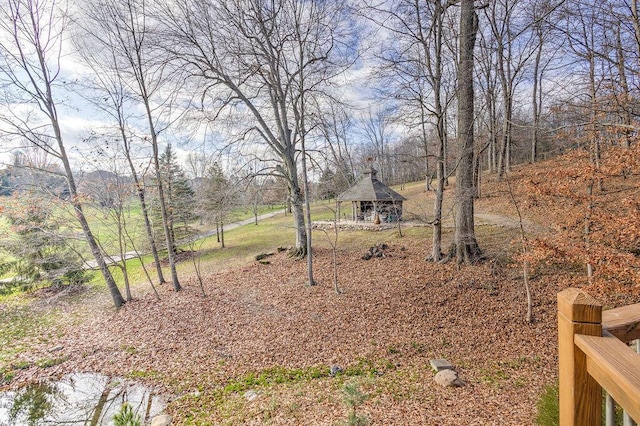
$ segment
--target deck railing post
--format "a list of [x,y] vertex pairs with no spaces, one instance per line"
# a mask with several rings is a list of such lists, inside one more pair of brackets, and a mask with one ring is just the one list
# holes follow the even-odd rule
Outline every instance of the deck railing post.
[[578,289],[570,288],[558,293],[558,335],[559,357],[559,392],[560,426],[593,426],[602,424],[602,390],[599,384],[587,373],[586,355],[574,345],[574,334],[602,336],[602,305],[586,293]]

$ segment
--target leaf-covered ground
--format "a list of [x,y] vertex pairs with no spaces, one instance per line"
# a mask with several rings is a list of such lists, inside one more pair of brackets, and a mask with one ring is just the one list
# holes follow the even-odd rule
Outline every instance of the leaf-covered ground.
[[[51,346],[63,346],[54,355],[66,361],[45,370],[35,367],[21,371],[15,381],[33,379],[32,375],[58,375],[69,371],[96,372],[141,378],[164,386],[174,397],[169,409],[179,423],[212,423],[334,424],[347,418],[342,389],[345,382],[356,381],[368,398],[358,411],[374,424],[530,424],[535,414],[535,403],[544,383],[553,382],[555,363],[555,297],[558,287],[553,281],[536,282],[535,324],[524,324],[524,297],[518,276],[497,269],[492,263],[458,269],[454,264],[436,265],[425,262],[426,250],[409,237],[391,244],[386,257],[362,261],[360,251],[341,252],[339,270],[341,294],[334,293],[329,249],[315,251],[317,287],[305,286],[305,262],[295,262],[282,253],[271,258],[269,265],[257,264],[207,277],[203,298],[195,282],[185,282],[185,290],[175,295],[164,285],[159,302],[149,293],[119,309],[78,316],[59,337],[24,355],[31,361],[51,357]],[[467,384],[460,389],[442,388],[434,383],[428,360],[447,357]],[[331,378],[328,367],[335,364],[343,368],[345,373]],[[242,396],[249,389],[258,391],[259,397],[250,403]]]
[[[331,251],[319,232],[314,253],[316,286],[306,286],[306,262],[296,262],[282,253],[268,258],[269,264],[255,263],[238,268],[221,265],[205,277],[204,298],[194,278],[183,278],[184,291],[173,294],[169,285],[160,287],[160,300],[136,287],[136,299],[117,311],[93,293],[40,298],[27,309],[2,307],[4,318],[45,313],[37,337],[13,328],[5,344],[15,346],[16,360],[0,362],[13,367],[10,386],[70,372],[97,372],[135,378],[161,387],[172,397],[168,410],[178,424],[345,424],[349,410],[344,397],[345,383],[353,383],[368,397],[355,411],[374,425],[519,425],[535,423],[536,402],[545,384],[552,384],[557,376],[556,293],[569,286],[584,286],[609,307],[637,302],[637,276],[625,279],[626,270],[637,273],[637,258],[631,250],[639,239],[634,227],[637,205],[616,200],[638,200],[639,188],[636,171],[604,177],[602,188],[591,199],[584,196],[587,172],[569,172],[562,159],[513,172],[505,181],[489,183],[477,205],[478,239],[488,258],[476,267],[429,263],[430,233],[428,228],[405,229],[405,237],[399,237],[396,230],[371,232],[365,237],[350,237],[347,231],[340,237],[338,275],[341,294],[335,294]],[[443,388],[434,383],[429,359],[447,358],[467,385],[460,388]],[[532,324],[524,323],[526,308],[520,265],[521,258],[530,261],[535,320]],[[371,242],[388,244],[387,257],[361,260]],[[585,210],[590,204],[594,232],[589,246],[582,244]],[[523,258],[514,199],[521,210],[529,251]],[[596,271],[590,287],[584,272],[585,259],[592,259]],[[344,370],[333,378],[328,372],[333,364]],[[250,402],[244,395],[250,389],[258,395]],[[83,297],[92,302],[68,303]],[[615,258],[627,259],[618,268]],[[423,201],[412,199],[414,209]],[[452,237],[447,229],[445,244]]]

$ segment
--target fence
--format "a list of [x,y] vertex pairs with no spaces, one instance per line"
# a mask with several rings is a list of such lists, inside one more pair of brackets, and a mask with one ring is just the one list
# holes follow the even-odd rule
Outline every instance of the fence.
[[602,425],[603,389],[606,393],[605,425],[612,426],[615,422],[615,404],[619,405],[624,411],[624,425],[634,425],[640,418],[640,355],[630,348],[628,343],[640,338],[640,303],[619,308],[603,311],[600,303],[583,291],[571,288],[558,293],[559,392],[560,406],[560,426],[589,426]]

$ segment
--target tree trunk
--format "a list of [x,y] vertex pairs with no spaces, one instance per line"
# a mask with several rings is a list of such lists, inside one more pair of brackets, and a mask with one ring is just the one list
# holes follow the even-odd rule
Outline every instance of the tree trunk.
[[616,30],[616,55],[620,89],[622,93],[621,98],[618,103],[621,107],[620,118],[625,126],[622,137],[622,146],[625,148],[630,148],[631,144],[631,133],[630,128],[632,124],[632,119],[630,109],[630,101],[632,97],[626,75],[627,72],[625,68],[626,58],[621,39],[621,34],[620,25]]
[[299,183],[297,173],[297,168],[293,156],[290,156],[286,161],[289,184],[290,196],[290,206],[294,221],[294,225],[296,232],[296,237],[295,246],[290,254],[294,257],[299,258],[303,258],[307,253],[307,238],[305,226],[304,211],[304,198]]
[[[104,278],[114,303],[115,307],[121,307],[125,302],[120,292],[96,240],[90,228],[78,196],[74,178],[71,169],[60,135],[58,141],[61,154],[61,158],[64,166],[72,204],[77,218],[80,224],[88,244]],[[57,124],[54,127],[58,136],[59,132]]]
[[434,204],[433,236],[432,239],[432,251],[431,260],[435,262],[442,260],[442,212],[444,193],[445,180],[444,171],[444,141],[440,140],[438,148],[438,157],[436,165],[436,188]]
[[292,198],[291,203],[291,211],[293,215],[295,230],[296,228],[296,238],[294,250],[295,257],[303,258],[307,253],[307,249],[306,244],[307,240],[304,217],[304,211],[303,207],[304,203],[300,188],[296,187],[291,189],[291,194]]
[[533,129],[531,143],[531,155],[530,160],[531,164],[536,163],[539,144],[539,130],[541,114],[541,106],[539,100],[541,100],[538,93],[542,94],[542,86],[541,88],[542,78],[539,74],[543,44],[543,38],[540,33],[541,29],[537,28],[539,44],[537,50],[534,65],[533,79],[532,98],[533,120]]
[[126,155],[129,162],[137,192],[138,198],[141,206],[145,229],[151,248],[152,256],[153,256],[159,283],[162,284],[166,282],[164,277],[155,239],[153,235],[153,231],[149,217],[145,191],[143,184],[139,180],[138,176],[128,151]]
[[[50,117],[55,136],[58,143],[60,158],[62,161],[68,185],[70,198],[77,218],[80,224],[88,244],[96,262],[100,269],[103,277],[111,295],[115,306],[119,308],[124,305],[125,301],[114,279],[97,242],[90,228],[87,220],[82,208],[70,164],[62,138],[62,134],[59,125],[56,113],[51,99],[50,104],[52,113]],[[52,97],[48,96],[49,100]]]
[[152,116],[152,112],[148,97],[146,94],[146,88],[140,81],[140,87],[143,94],[142,97],[145,105],[150,133],[153,153],[154,170],[158,188],[158,198],[162,217],[165,240],[172,279],[172,283],[175,291],[181,291],[181,286],[178,277],[175,263],[174,242],[172,238],[170,226],[170,214],[167,207],[159,160],[159,150],[157,137]]
[[460,57],[457,93],[458,93],[458,161],[456,173],[456,184],[455,251],[457,263],[472,264],[480,258],[481,252],[476,240],[474,226],[474,198],[475,194],[473,178],[474,164],[474,89],[473,78],[474,48],[478,26],[478,18],[474,8],[474,0],[461,0],[460,19]]

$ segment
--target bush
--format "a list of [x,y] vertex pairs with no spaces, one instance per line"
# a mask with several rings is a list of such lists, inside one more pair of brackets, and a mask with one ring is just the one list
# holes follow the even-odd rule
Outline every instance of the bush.
[[115,426],[141,426],[142,424],[141,420],[139,415],[134,412],[130,404],[124,403],[121,407],[119,412],[114,415],[113,420]]

